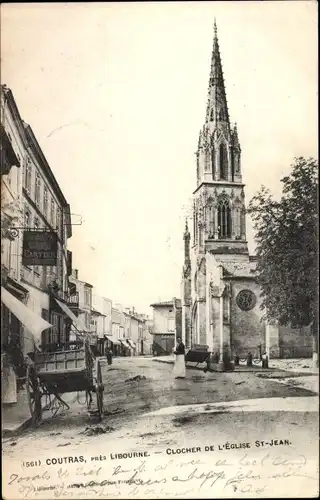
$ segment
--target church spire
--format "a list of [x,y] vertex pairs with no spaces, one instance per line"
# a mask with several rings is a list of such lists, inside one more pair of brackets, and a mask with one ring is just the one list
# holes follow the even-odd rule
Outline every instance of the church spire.
[[214,122],[215,126],[221,122],[226,123],[229,127],[229,116],[226,96],[224,80],[219,46],[216,21],[214,19],[214,29],[213,42],[210,73],[208,95],[208,103],[206,117],[206,122]]

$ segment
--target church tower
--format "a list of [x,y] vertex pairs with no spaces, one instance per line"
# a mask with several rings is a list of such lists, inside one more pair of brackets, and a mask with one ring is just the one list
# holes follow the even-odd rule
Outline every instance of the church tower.
[[236,124],[231,126],[230,121],[218,40],[216,23],[214,23],[214,33],[206,112],[204,125],[200,131],[196,155],[197,165],[197,186],[194,192],[193,223],[193,249],[198,254],[209,252],[215,254],[248,254],[246,238],[245,215],[245,198],[241,172],[241,151]]
[[[241,149],[236,125],[231,125],[230,120],[218,40],[216,23],[214,23],[214,33],[206,112],[203,126],[200,131],[196,156],[197,171],[196,180],[196,188],[193,194],[193,226],[191,246],[191,267],[190,346],[197,345],[199,349],[208,347],[211,352],[218,352],[221,361],[226,350],[243,352],[249,345],[262,344],[264,334],[259,323],[261,314],[258,305],[258,289],[255,280],[255,264],[249,255],[246,237],[245,208],[245,197],[241,166]],[[253,336],[249,342],[243,335],[239,337],[239,332],[249,332]]]

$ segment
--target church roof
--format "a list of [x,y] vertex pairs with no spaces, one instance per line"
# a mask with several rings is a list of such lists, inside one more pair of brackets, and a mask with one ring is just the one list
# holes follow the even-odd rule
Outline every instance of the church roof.
[[223,277],[228,278],[248,278],[255,279],[256,261],[248,261],[244,262],[238,261],[219,261],[223,268]]

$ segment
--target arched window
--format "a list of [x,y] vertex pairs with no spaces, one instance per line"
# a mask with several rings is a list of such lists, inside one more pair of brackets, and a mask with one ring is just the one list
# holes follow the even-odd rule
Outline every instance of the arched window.
[[229,201],[226,199],[221,199],[218,204],[218,217],[219,235],[219,239],[222,239],[231,238],[231,212],[229,204]]
[[228,159],[227,150],[225,144],[221,143],[219,150],[219,154],[220,174],[220,179],[227,180],[228,176]]

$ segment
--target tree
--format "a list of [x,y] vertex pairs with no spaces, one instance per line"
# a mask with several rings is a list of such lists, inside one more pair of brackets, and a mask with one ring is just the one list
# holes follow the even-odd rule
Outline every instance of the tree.
[[315,159],[299,157],[294,159],[291,173],[282,179],[282,194],[279,201],[275,200],[268,189],[263,186],[250,202],[248,212],[252,217],[256,240],[258,261],[257,268],[257,278],[262,290],[262,307],[265,311],[265,318],[269,320],[275,320],[282,324],[289,324],[301,327],[312,323],[314,360],[318,367],[318,287],[319,283],[318,274],[318,165]]

